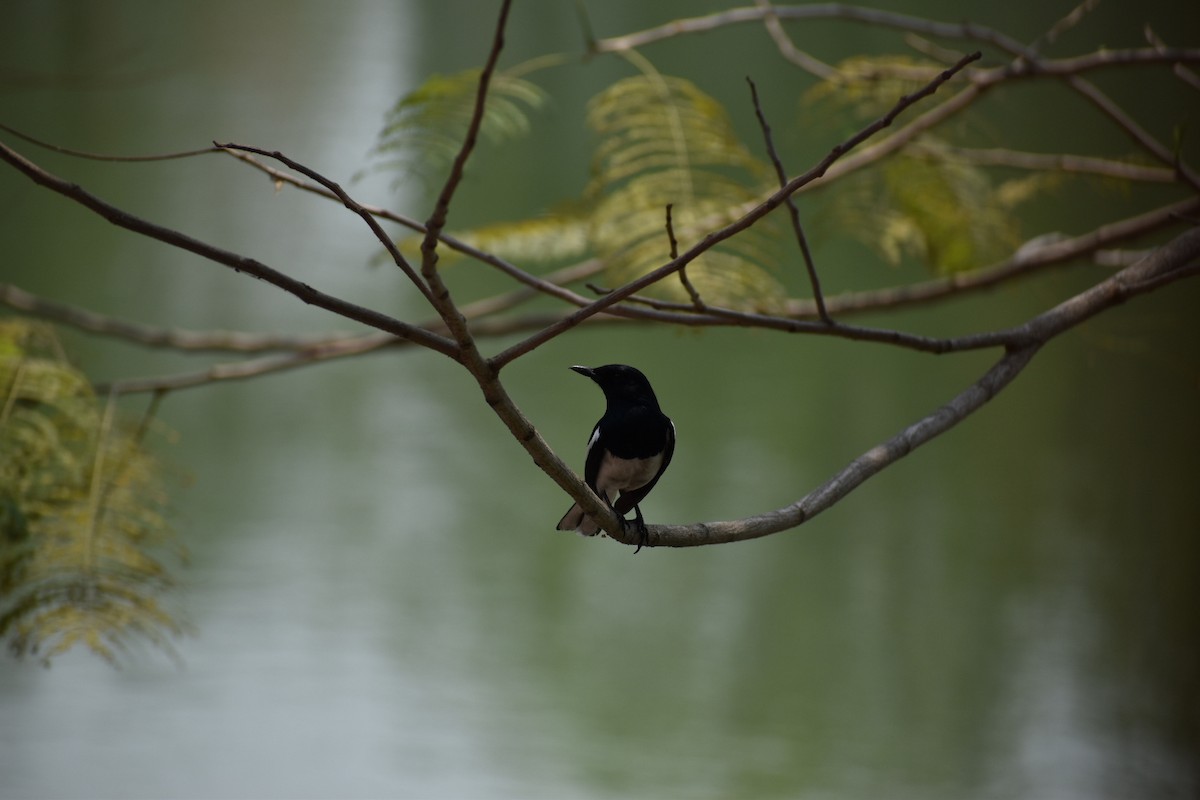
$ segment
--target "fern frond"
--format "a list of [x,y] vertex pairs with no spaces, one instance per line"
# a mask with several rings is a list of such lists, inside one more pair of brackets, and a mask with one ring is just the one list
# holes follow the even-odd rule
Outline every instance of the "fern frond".
[[[738,218],[747,204],[756,203],[771,181],[771,171],[740,142],[722,106],[687,80],[660,75],[643,62],[643,74],[618,81],[590,101],[586,120],[599,136],[592,162],[592,177],[579,201],[542,217],[454,232],[455,236],[479,248],[515,261],[549,263],[593,255],[607,261],[609,281],[619,286],[669,261],[669,243],[665,228],[665,208],[671,204],[674,232],[681,248],[690,247],[709,232]],[[778,226],[768,218],[688,267],[688,275],[709,304],[774,309],[785,293],[771,272],[777,262]],[[679,280],[667,280],[647,292],[683,301],[688,298]]]
[[[752,155],[738,139],[722,106],[689,81],[652,72],[620,80],[590,101],[587,122],[601,137],[593,158],[593,177],[586,194],[594,202],[590,238],[594,251],[610,263],[610,278],[616,285],[633,279],[670,260],[665,230],[665,207],[672,205],[673,227],[681,249],[692,245],[706,233],[735,219],[745,204],[756,201],[767,175],[766,165]],[[771,224],[764,221],[688,268],[696,289],[707,286],[706,302],[744,307],[770,305],[782,296],[781,287],[769,272],[775,261]],[[675,299],[687,299],[679,281],[665,281],[652,290]]]
[[0,389],[4,412],[0,417],[0,528],[0,634],[16,655],[39,654],[44,662],[80,643],[110,661],[133,642],[143,640],[168,648],[170,635],[181,633],[181,625],[161,607],[160,596],[174,580],[157,553],[174,541],[165,515],[166,497],[157,460],[142,446],[139,432],[100,407],[85,377],[60,358],[35,346],[38,339],[48,337],[48,328],[22,323],[0,325]]
[[[452,161],[459,149],[472,117],[481,70],[473,69],[451,75],[435,75],[399,100],[387,114],[374,154],[383,157],[380,167],[401,172],[401,178],[414,177],[424,180],[433,179]],[[525,135],[529,129],[529,112],[538,108],[545,102],[546,94],[537,85],[509,73],[496,73],[492,78],[480,131],[483,137],[494,143],[500,143]]]
[[[687,80],[655,74],[634,76],[618,81],[589,102],[587,123],[601,137],[593,157],[592,192],[603,192],[634,176],[665,170],[677,170],[685,185],[689,176],[705,167],[749,172],[755,178],[761,178],[763,164],[751,155],[737,137],[722,106]],[[675,197],[676,202],[688,202],[689,197]]]
[[996,184],[985,169],[952,157],[938,158],[938,143],[925,140],[920,158],[899,155],[872,172],[858,174],[840,183],[832,208],[841,226],[850,230],[894,265],[907,256],[921,262],[939,274],[949,274],[987,265],[1003,257],[1021,241],[1018,219],[1013,211],[1019,204],[1054,186],[1062,177],[1049,173],[1039,173]]

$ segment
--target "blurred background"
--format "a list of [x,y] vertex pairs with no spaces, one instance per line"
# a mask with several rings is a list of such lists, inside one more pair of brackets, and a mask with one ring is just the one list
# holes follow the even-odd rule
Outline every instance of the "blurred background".
[[[1130,303],[1053,342],[996,401],[800,529],[749,543],[682,551],[632,549],[553,531],[570,500],[529,461],[457,366],[430,352],[390,353],[168,395],[160,412],[179,440],[161,451],[172,469],[172,522],[191,553],[170,604],[191,627],[174,661],[150,647],[130,654],[118,670],[80,649],[51,666],[0,659],[0,796],[15,798],[629,798],[1186,798],[1200,794],[1200,644],[1198,287],[1195,279]],[[358,199],[425,218],[427,194],[367,168],[387,108],[426,77],[483,64],[497,4],[463,0],[84,3],[7,0],[0,35],[0,121],[69,148],[127,155],[202,148],[215,139],[278,149],[348,186]],[[783,506],[976,379],[995,354],[931,357],[879,346],[762,332],[664,329],[577,330],[506,369],[508,390],[555,449],[577,468],[603,398],[567,365],[631,362],[648,374],[680,434],[674,464],[643,507],[651,523],[730,519]],[[0,170],[0,281],[104,313],[169,327],[315,333],[355,326],[218,265],[121,231],[6,167]],[[429,315],[396,270],[370,265],[378,246],[353,214],[270,182],[223,155],[151,164],[96,163],[51,154],[4,135],[5,141],[45,167],[142,216],[260,260],[321,289],[411,320]],[[552,98],[526,141],[480,150],[453,210],[452,227],[531,216],[586,184],[592,140],[581,119],[586,99],[632,68],[602,57],[538,74]],[[647,49],[660,71],[686,76],[723,102],[753,149],[758,141],[743,78],[756,79],[794,173],[841,138],[838,126],[801,118],[796,98],[811,79],[783,64],[758,26],[744,26]],[[1095,281],[1097,269],[1083,266],[953,303],[864,321],[947,336],[1019,322]],[[1079,50],[1140,44],[1145,21],[1165,36],[1196,33],[1196,10],[1166,1],[1101,7],[1072,34]],[[917,266],[888,267],[841,230],[821,230],[817,195],[810,234],[829,291],[923,278]],[[987,107],[995,122],[1028,131],[1025,147],[1062,102],[1079,103],[1079,152],[1133,149],[1080,103],[1040,83]],[[187,371],[210,362],[63,331],[68,353],[96,380]],[[503,64],[583,47],[575,3],[517,2]],[[1031,207],[1028,232],[1082,232],[1134,209],[1139,197],[1116,187],[1107,192],[1065,191]],[[887,7],[950,21],[968,18],[1030,41],[1073,6],[916,1]],[[716,2],[585,2],[596,35],[615,35],[724,7]],[[824,58],[903,47],[894,33],[828,22],[796,39]],[[504,284],[484,267],[463,262],[447,269],[459,298],[486,296]],[[1130,87],[1121,97],[1153,124],[1180,112]]]

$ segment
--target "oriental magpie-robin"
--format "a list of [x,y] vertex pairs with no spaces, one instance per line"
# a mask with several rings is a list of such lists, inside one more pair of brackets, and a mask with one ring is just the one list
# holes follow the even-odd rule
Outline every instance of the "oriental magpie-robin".
[[[607,404],[606,411],[594,428],[588,443],[584,477],[587,484],[622,517],[632,508],[636,513],[636,523],[640,538],[639,549],[646,543],[647,533],[639,503],[648,495],[670,463],[675,445],[675,431],[673,423],[661,410],[650,383],[640,371],[627,365],[611,364],[594,368],[571,366],[572,370],[593,380],[604,392]],[[576,504],[558,521],[557,530],[575,530],[586,536],[597,535],[600,526]]]

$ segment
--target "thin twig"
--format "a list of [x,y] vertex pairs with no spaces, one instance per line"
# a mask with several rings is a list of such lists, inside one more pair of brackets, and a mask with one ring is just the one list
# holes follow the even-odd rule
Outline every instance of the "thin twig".
[[1195,190],[1200,190],[1200,177],[1180,159],[1178,153],[1173,152],[1140,126],[1118,105],[1092,83],[1075,75],[1071,75],[1065,78],[1068,85],[1096,106],[1135,142],[1162,163],[1175,170],[1177,175]]
[[839,74],[837,69],[807,53],[799,49],[788,35],[778,17],[773,11],[770,0],[757,0],[755,5],[768,11],[763,17],[764,28],[775,44],[780,53],[785,59],[818,78],[824,80],[835,79]]
[[[1174,63],[1173,72],[1179,79],[1192,88],[1200,90],[1200,78],[1195,71],[1188,69],[1180,63]],[[1165,52],[1170,49],[1164,42],[1148,24],[1144,31],[1147,40],[1158,52]]]
[[1084,0],[1055,23],[1042,37],[1031,44],[1031,48],[1036,48],[1041,40],[1049,43],[1055,43],[1059,36],[1078,25],[1088,13],[1094,10],[1099,3],[1099,0]]
[[221,144],[214,141],[214,146],[223,150],[247,152],[274,159],[318,182],[336,196],[346,208],[358,215],[368,226],[371,231],[389,253],[397,267],[399,267],[426,299],[433,302],[429,287],[424,283],[374,217],[366,208],[349,196],[339,184],[310,168],[292,159],[279,151],[268,151],[255,147],[230,143]]
[[220,152],[220,148],[214,146],[198,149],[161,154],[126,156],[95,153],[68,148],[45,141],[5,124],[0,123],[0,130],[39,147],[76,158],[104,162],[154,162],[180,159]]
[[[535,291],[578,306],[586,305],[589,300],[561,286],[573,278],[576,272],[593,274],[603,270],[603,264],[592,260],[561,270],[557,273],[543,277],[534,275],[495,255],[478,249],[443,231],[437,238],[440,243],[468,257],[492,267]],[[319,185],[306,182],[288,173],[262,163],[248,154],[234,151],[227,151],[229,155],[266,174],[276,183],[283,183],[327,199],[337,199],[336,195]],[[381,207],[364,205],[364,209],[375,217],[399,224],[423,235],[427,232],[425,225],[414,219]]]
[[[801,222],[797,206],[793,198],[789,195],[785,200],[794,232],[801,251],[813,293],[814,300],[821,320],[828,324],[834,323],[826,308],[819,278]],[[756,117],[763,135],[766,149],[774,167],[780,186],[786,186],[788,181],[787,173],[774,145],[770,127],[762,108],[756,85],[753,80],[747,77]]]
[[[698,292],[688,277],[686,265],[679,270],[678,276],[692,303],[692,307],[698,311],[704,311],[706,306]],[[665,208],[665,224],[669,245],[669,256],[672,260],[678,257],[678,242],[674,230],[672,214],[673,204],[667,204]]]

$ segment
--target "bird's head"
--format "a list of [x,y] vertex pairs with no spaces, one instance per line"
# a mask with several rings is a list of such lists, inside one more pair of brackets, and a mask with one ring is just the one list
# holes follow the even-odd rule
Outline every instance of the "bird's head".
[[625,401],[657,407],[657,401],[650,383],[642,372],[631,366],[619,364],[611,364],[592,368],[573,365],[570,369],[591,379],[598,384],[609,401]]

